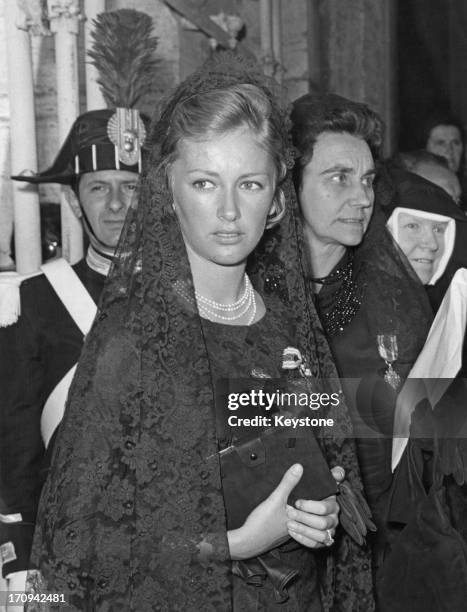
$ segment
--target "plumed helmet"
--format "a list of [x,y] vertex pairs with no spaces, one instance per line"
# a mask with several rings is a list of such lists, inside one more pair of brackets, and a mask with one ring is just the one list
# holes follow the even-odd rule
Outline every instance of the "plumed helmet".
[[16,180],[37,183],[51,182],[72,185],[76,183],[76,178],[83,173],[111,169],[140,172],[149,119],[135,110],[142,98],[152,90],[156,81],[155,72],[158,62],[154,57],[158,39],[152,35],[153,21],[147,14],[131,9],[123,9],[99,14],[94,22],[93,47],[89,55],[99,74],[98,81],[109,109],[88,111],[76,119],[61,149],[52,165],[44,171],[37,174],[25,173],[12,177]]
[[131,171],[136,173],[141,171],[142,156],[144,152],[144,144],[146,136],[146,128],[149,124],[149,119],[135,109],[123,108],[105,109],[90,111],[81,115],[75,120],[65,141],[52,165],[44,171],[36,174],[22,174],[11,177],[15,180],[33,183],[56,183],[72,185],[76,182],[77,177],[83,173],[111,169]]

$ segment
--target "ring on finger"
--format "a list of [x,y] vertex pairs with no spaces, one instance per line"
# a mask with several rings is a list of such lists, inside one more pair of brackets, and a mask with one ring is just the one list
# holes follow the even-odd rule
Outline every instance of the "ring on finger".
[[334,469],[333,467],[336,478],[341,481],[345,478],[345,469],[340,466],[336,466]]
[[332,535],[332,533],[330,529],[326,529],[326,536],[324,541],[323,542],[324,545],[326,546],[330,546],[334,543],[334,539]]

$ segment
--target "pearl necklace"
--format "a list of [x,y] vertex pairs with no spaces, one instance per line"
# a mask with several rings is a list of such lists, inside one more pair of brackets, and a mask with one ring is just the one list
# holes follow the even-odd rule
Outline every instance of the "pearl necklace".
[[251,283],[246,273],[245,272],[244,279],[244,284],[245,286],[243,294],[237,301],[230,304],[223,304],[210,299],[205,297],[200,294],[195,290],[195,294],[197,302],[209,308],[211,307],[218,310],[229,312],[233,312],[239,309],[249,300],[251,301],[251,297],[252,289]]
[[[223,321],[234,321],[240,319],[251,309],[251,313],[246,325],[251,325],[256,316],[257,308],[255,293],[246,272],[244,276],[245,288],[243,294],[237,301],[229,304],[223,304],[210,299],[203,296],[195,290],[195,297],[199,312],[202,317],[211,320],[215,319]],[[175,286],[176,291],[189,302],[193,303],[193,299],[182,285],[182,283],[177,282]]]

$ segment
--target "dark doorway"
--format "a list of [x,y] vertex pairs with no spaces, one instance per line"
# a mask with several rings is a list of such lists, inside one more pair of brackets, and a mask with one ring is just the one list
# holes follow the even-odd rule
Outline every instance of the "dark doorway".
[[465,125],[467,121],[467,4],[464,0],[400,0],[398,4],[397,25],[397,49],[398,63],[397,72],[398,102],[399,150],[409,150],[423,146],[422,137],[424,123],[433,112],[454,113]]

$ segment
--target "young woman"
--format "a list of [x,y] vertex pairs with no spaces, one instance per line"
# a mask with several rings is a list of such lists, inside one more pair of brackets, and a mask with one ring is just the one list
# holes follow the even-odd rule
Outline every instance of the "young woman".
[[[292,193],[286,175],[290,158],[286,126],[279,106],[260,73],[230,54],[227,59],[215,60],[182,83],[169,100],[151,134],[152,157],[143,177],[138,207],[128,221],[94,328],[90,333],[70,395],[40,513],[33,555],[47,590],[66,593],[74,608],[102,610],[288,610],[372,610],[371,578],[367,551],[339,528],[335,495],[321,501],[301,499],[292,508],[286,501],[303,474],[299,464],[281,472],[276,487],[236,529],[228,529],[226,519],[230,509],[221,483],[225,477],[219,454],[233,439],[220,434],[215,402],[218,380],[244,378],[252,382],[281,376],[284,349],[292,347],[307,381],[325,386],[336,375],[329,350],[304,287]],[[359,479],[353,447],[346,440],[350,426],[343,400],[339,406],[324,406],[321,414],[335,419],[335,426],[320,442],[329,466],[342,466],[358,495]],[[279,229],[258,249],[264,230],[281,220]],[[346,506],[341,516],[353,518],[361,542],[360,518]],[[359,500],[345,486],[341,494],[353,503]]]

